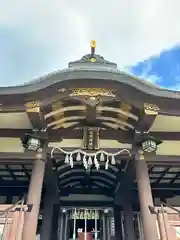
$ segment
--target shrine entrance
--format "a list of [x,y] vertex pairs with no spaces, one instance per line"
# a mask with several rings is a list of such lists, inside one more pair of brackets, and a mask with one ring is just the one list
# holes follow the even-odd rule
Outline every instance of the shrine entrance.
[[65,234],[64,237],[63,237],[59,239],[74,240],[95,240],[106,239],[110,239],[110,231],[111,227],[110,222],[110,217],[112,213],[111,209],[106,209],[78,208],[70,208],[68,209],[64,209],[62,210],[61,219],[65,219],[65,221],[61,221],[61,229],[64,229]]
[[75,239],[94,239],[96,240],[100,238],[100,236],[98,236],[100,232],[100,215],[98,209],[86,209],[82,208],[84,209],[76,209],[72,210],[70,214],[70,218],[72,229],[72,234],[70,234],[70,238]]

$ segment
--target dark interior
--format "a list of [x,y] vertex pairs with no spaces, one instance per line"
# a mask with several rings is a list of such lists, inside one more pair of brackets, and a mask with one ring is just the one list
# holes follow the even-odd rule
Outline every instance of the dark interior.
[[[77,220],[76,221],[76,238],[78,235],[78,230],[79,228],[83,229],[83,233],[85,230],[85,220],[83,219],[79,219]],[[95,220],[93,219],[88,219],[87,222],[87,232],[92,232],[95,227]],[[73,219],[69,220],[69,223],[68,223],[70,227],[70,234],[69,238],[71,239],[73,236],[73,232],[74,220]],[[100,221],[98,218],[97,223],[97,229],[100,230]]]

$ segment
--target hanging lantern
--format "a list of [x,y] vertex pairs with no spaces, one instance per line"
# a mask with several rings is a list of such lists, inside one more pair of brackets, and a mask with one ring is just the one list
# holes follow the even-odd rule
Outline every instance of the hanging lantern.
[[157,149],[157,145],[155,140],[148,139],[144,141],[141,143],[142,150],[145,152],[155,152]]
[[162,141],[146,133],[147,134],[141,134],[139,138],[139,140],[137,140],[136,144],[141,147],[141,149],[145,152],[152,153],[150,152],[155,152],[157,149],[158,145],[162,143]]

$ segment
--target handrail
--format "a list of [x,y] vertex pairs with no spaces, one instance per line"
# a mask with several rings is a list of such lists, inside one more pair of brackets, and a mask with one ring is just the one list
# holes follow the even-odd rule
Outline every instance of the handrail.
[[3,230],[2,239],[3,240],[3,239],[6,234],[6,229],[8,222],[9,213],[8,211],[5,219],[5,222]]
[[165,217],[163,206],[163,203],[161,203],[161,211],[163,219],[164,227],[166,236],[166,240],[169,240],[168,232],[168,228],[167,223]]
[[16,206],[22,203],[23,200],[24,202],[25,197],[24,197],[16,203],[6,209],[2,211],[0,211],[0,216],[3,216],[4,214],[4,213],[8,212],[14,208]]
[[161,201],[161,209],[163,216],[163,220],[166,233],[166,236],[167,240],[168,240],[168,236],[167,227],[165,220],[164,214],[163,205],[173,210],[179,214],[180,214],[180,210],[166,203]]
[[161,201],[161,205],[162,203],[165,207],[166,206],[180,214],[180,210],[179,210],[176,208],[168,204]]
[[20,213],[18,217],[17,227],[16,232],[16,240],[18,240],[18,232],[20,223],[22,216],[23,207],[25,199],[24,196],[21,203]]
[[[6,232],[8,221],[9,214],[12,209],[18,205],[21,204],[20,212],[24,211],[23,210],[23,207],[25,199],[25,196],[23,196],[23,198],[11,206],[6,209],[2,211],[0,211],[1,213],[0,212],[0,217],[6,214],[5,222],[3,230],[2,239],[3,240],[6,234]],[[19,215],[18,218],[18,222],[16,232],[16,240],[18,240],[17,237],[17,235],[19,227],[20,219],[21,215]]]

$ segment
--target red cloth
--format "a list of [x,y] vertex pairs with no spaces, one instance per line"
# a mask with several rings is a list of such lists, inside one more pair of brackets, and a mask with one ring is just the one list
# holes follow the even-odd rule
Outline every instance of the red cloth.
[[[83,233],[78,233],[78,240],[85,240],[85,233],[81,232]],[[92,240],[92,233],[87,232],[86,235],[86,240]]]

